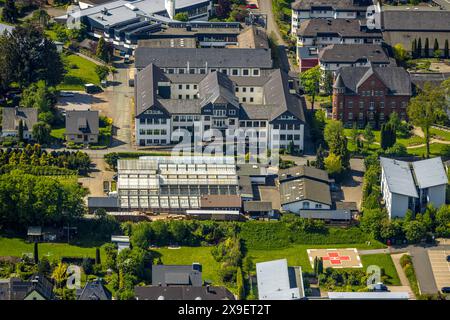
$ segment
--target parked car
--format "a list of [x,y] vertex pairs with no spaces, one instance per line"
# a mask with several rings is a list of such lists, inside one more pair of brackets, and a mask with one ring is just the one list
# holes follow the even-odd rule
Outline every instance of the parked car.
[[442,293],[450,293],[450,287],[444,287],[442,288],[441,289]]
[[450,256],[449,254],[446,258],[447,262],[450,262]]
[[258,9],[258,6],[255,4],[247,4],[246,7],[248,9]]

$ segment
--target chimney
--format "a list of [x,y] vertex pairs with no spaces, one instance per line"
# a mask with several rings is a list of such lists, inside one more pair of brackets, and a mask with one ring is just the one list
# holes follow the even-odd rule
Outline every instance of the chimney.
[[165,0],[165,8],[168,13],[168,14],[171,19],[174,19],[175,13],[175,0]]

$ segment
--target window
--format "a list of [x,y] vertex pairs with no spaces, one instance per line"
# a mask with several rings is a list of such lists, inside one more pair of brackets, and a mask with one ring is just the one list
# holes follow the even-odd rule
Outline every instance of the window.
[[349,101],[348,104],[348,108],[352,109],[353,107],[353,101]]
[[308,202],[303,202],[303,209],[309,209],[310,205],[310,203]]
[[244,87],[242,88],[242,92],[246,92],[246,89],[248,88]]
[[239,70],[237,69],[232,69],[232,75],[237,76],[239,74]]
[[230,110],[229,113],[229,115],[236,115],[236,110]]
[[179,90],[182,90],[182,84],[179,84],[178,87]]
[[253,76],[259,76],[259,69],[254,69],[253,72]]
[[140,124],[145,124],[145,119],[144,118],[140,118]]
[[351,120],[353,119],[353,114],[354,113],[350,112],[348,114],[348,119]]
[[190,89],[190,85],[188,83],[186,86],[187,91],[188,90]]
[[182,99],[182,95],[180,95],[182,94],[178,95],[178,99],[182,100],[180,99]]
[[359,103],[359,108],[362,109],[364,108],[364,103],[365,102],[361,101]]
[[197,90],[195,89],[197,89],[197,85],[195,83],[193,86],[193,89]]
[[246,102],[246,97],[243,97],[242,100],[242,102]]
[[195,74],[195,68],[190,68],[189,71],[190,74]]
[[179,68],[178,71],[179,74],[184,74],[185,73],[185,69],[183,68]]
[[250,75],[249,74],[249,69],[244,69],[243,71],[243,75],[246,76]]
[[254,93],[252,92],[254,92],[254,88],[252,86],[250,89],[250,92]]
[[254,102],[254,98],[252,97],[250,97],[250,102]]
[[205,74],[206,73],[206,69],[202,68],[200,69],[199,70],[200,75],[201,74]]

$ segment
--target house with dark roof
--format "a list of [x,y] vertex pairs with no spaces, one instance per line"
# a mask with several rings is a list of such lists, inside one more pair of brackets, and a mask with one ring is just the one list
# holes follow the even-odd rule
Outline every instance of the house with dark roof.
[[264,48],[251,49],[249,48],[236,48],[232,50],[225,48],[178,48],[176,51],[169,48],[138,47],[135,52],[135,66],[139,71],[151,64],[158,66],[164,73],[171,74],[207,74],[215,71],[219,71],[225,74],[233,76],[246,76],[259,77],[264,69],[272,69],[273,61],[272,61],[270,49]]
[[202,276],[202,266],[196,262],[191,265],[152,265],[152,286],[160,286],[164,287],[169,286],[185,286],[200,287],[203,285]]
[[200,287],[186,286],[183,285],[179,286],[139,286],[135,287],[135,296],[136,300],[235,300],[235,296],[225,287],[209,286],[210,285]]
[[389,57],[382,46],[378,44],[332,44],[322,49],[319,54],[318,58],[320,67],[323,72],[331,72],[334,74],[340,67],[367,67],[370,65],[378,67],[385,67],[391,65],[395,66],[396,64],[394,59],[389,58]]
[[438,46],[440,50],[444,51],[446,41],[450,43],[450,11],[446,10],[414,10],[412,7],[399,10],[383,10],[381,14],[381,24],[384,41],[392,47],[400,43],[409,53],[412,49],[412,42],[421,40],[423,55],[425,50],[424,46],[427,38],[429,41],[429,56],[433,56],[433,52],[435,40],[437,40]]
[[285,211],[288,211],[299,214],[301,210],[328,210],[332,208],[332,202],[330,185],[334,181],[328,178],[328,174],[325,170],[321,170],[310,166],[295,166],[290,168],[281,170],[279,171],[277,184],[279,188],[281,208]]
[[365,17],[368,5],[372,5],[373,1],[371,0],[297,0],[291,3],[292,14],[291,27],[291,32],[295,35],[302,22],[312,19],[352,19],[363,18]]
[[35,274],[28,280],[22,280],[18,278],[12,278],[5,280],[0,281],[0,300],[52,300],[54,296],[53,293],[53,285],[51,281],[47,279],[44,275],[39,274]]
[[77,292],[77,300],[110,300],[112,299],[112,295],[110,291],[104,286],[103,281],[99,279],[96,279],[92,281],[88,281],[84,287]]
[[346,127],[351,127],[355,121],[359,127],[363,127],[369,122],[374,128],[380,126],[380,124],[386,121],[392,112],[396,112],[402,120],[406,120],[407,116],[406,109],[412,94],[411,82],[409,73],[404,69],[400,67],[374,67],[371,65],[368,67],[346,67],[340,68],[337,72],[333,86],[333,91],[332,114],[333,119],[342,121]]
[[23,139],[29,140],[32,139],[32,129],[34,125],[38,122],[38,110],[34,108],[7,107],[2,109],[2,128],[1,137],[18,137],[20,122],[23,126]]
[[98,143],[99,129],[99,111],[83,110],[72,110],[66,112],[66,126],[65,137],[67,142],[82,143],[87,144],[94,143]]
[[320,49],[326,46],[334,44],[362,44],[366,43],[375,44],[381,44],[383,39],[381,31],[379,29],[371,28],[365,24],[365,20],[349,19],[311,19],[302,23],[297,31],[297,47],[301,47],[316,46]]
[[[304,126],[305,120],[303,108],[303,101],[295,95],[290,93],[289,84],[289,76],[281,70],[268,70],[257,76],[233,76],[218,70],[204,74],[171,74],[152,63],[135,76],[135,111],[136,144],[140,146],[153,145],[165,145],[180,141],[180,131],[185,130],[190,133],[194,133],[194,125],[198,126],[197,132],[202,135],[211,130],[218,130],[226,137],[238,134],[255,134],[271,147],[278,140],[280,148],[286,148],[291,142],[297,150],[303,150]],[[224,49],[228,52],[241,49]],[[249,58],[253,59],[254,55],[249,54]],[[214,51],[210,51],[210,55],[214,55]],[[259,49],[248,49],[254,51]]]

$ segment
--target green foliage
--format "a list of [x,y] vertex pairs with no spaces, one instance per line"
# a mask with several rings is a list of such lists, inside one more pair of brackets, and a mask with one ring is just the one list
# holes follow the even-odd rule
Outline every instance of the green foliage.
[[320,68],[318,65],[300,74],[300,82],[302,87],[306,94],[310,95],[312,99],[312,109],[314,109],[314,104],[316,95],[319,93],[320,86],[320,82],[322,75]]
[[37,141],[40,144],[45,144],[49,142],[50,142],[51,137],[50,132],[51,134],[51,128],[47,123],[41,122],[39,122],[34,125],[32,129],[33,139]]
[[97,46],[96,55],[97,57],[105,62],[110,62],[110,61],[112,57],[111,47],[106,42],[103,37],[101,37],[98,42]]
[[347,139],[344,133],[344,129],[341,121],[330,120],[327,124],[324,131],[324,137],[327,144],[329,148],[330,153],[335,154],[333,155],[339,156],[342,162],[342,166],[345,171],[349,166],[349,160],[350,156],[347,147]]
[[176,13],[174,17],[174,20],[185,22],[189,20],[189,17],[187,12],[178,12],[180,13]]
[[83,216],[84,211],[83,199],[84,193],[79,185],[65,185],[56,180],[43,177],[24,174],[19,171],[15,171],[0,176],[0,198],[2,205],[0,208],[0,223],[23,227],[31,225],[62,224],[66,220]]
[[30,24],[23,24],[25,25],[16,26],[11,33],[6,33],[0,36],[0,55],[2,58],[0,64],[0,70],[4,70],[1,77],[4,87],[17,82],[21,88],[26,87],[40,80],[44,80],[47,85],[53,86],[61,82],[64,74],[64,66],[54,43],[45,36],[41,28]]
[[110,71],[109,67],[100,65],[96,65],[95,70],[95,71],[97,75],[100,80],[101,81],[105,80],[109,74],[110,72]]
[[1,17],[2,20],[9,23],[15,23],[18,21],[19,13],[14,0],[6,0],[4,6],[2,10]]

